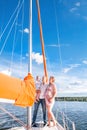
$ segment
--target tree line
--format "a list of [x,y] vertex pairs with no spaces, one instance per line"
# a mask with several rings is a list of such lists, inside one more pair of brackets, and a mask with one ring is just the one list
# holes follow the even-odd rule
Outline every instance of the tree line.
[[55,97],[55,100],[58,101],[78,101],[87,102],[87,97]]

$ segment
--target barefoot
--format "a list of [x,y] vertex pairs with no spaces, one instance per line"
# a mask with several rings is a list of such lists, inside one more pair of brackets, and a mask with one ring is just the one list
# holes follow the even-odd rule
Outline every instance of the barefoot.
[[53,126],[56,126],[57,122],[55,119],[53,122]]

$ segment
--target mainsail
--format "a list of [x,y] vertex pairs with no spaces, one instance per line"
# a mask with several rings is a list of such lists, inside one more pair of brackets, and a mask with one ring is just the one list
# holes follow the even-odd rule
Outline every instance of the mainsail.
[[35,87],[34,80],[31,74],[30,73],[23,79],[25,80],[20,80],[20,79],[8,76],[4,74],[0,73],[0,98],[10,99],[11,100],[15,100],[15,105],[23,106],[24,107],[28,106],[32,106],[34,102],[35,98]]

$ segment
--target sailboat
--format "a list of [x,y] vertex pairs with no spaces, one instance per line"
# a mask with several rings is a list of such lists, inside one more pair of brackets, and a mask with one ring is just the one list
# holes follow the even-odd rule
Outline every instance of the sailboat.
[[[30,33],[29,32],[30,36],[30,44],[29,57],[28,74],[24,79],[25,80],[21,80],[17,78],[10,77],[6,75],[2,74],[0,74],[0,84],[1,82],[0,89],[0,98],[5,98],[15,100],[15,105],[18,105],[27,107],[27,116],[28,118],[27,123],[27,127],[25,128],[21,127],[15,128],[11,128],[11,130],[20,130],[24,129],[25,130],[25,129],[30,130],[40,130],[38,129],[43,130],[43,129],[46,130],[65,130],[65,128],[64,128],[58,123],[57,122],[57,126],[51,127],[53,128],[46,126],[44,128],[42,127],[31,128],[31,120],[32,122],[31,116],[31,106],[33,105],[35,98],[35,89],[34,80],[31,74],[32,74],[32,0],[30,0],[30,29],[29,27]],[[40,35],[42,46],[42,50],[44,65],[44,75],[48,78],[47,70],[46,65],[46,60],[44,50],[44,43],[42,31],[42,27],[41,23],[40,12],[39,2],[40,1],[36,0],[37,4],[38,12],[38,19],[40,27]],[[8,90],[9,93],[7,93],[6,87],[7,85],[9,89]],[[21,91],[22,93],[19,96],[19,94]],[[31,92],[29,93],[27,95],[27,92]],[[5,80],[6,82],[3,81]],[[29,105],[30,107],[28,107]],[[75,130],[74,128],[73,130]]]

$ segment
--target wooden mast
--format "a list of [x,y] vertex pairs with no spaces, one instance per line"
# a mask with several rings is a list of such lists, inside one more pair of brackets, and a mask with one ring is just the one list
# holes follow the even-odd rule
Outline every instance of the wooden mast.
[[41,20],[40,11],[39,0],[36,0],[37,7],[38,11],[38,19],[40,31],[40,37],[42,49],[43,60],[44,68],[44,74],[46,77],[48,82],[48,75],[47,71],[46,60],[44,46],[44,41],[43,37],[42,28]]

